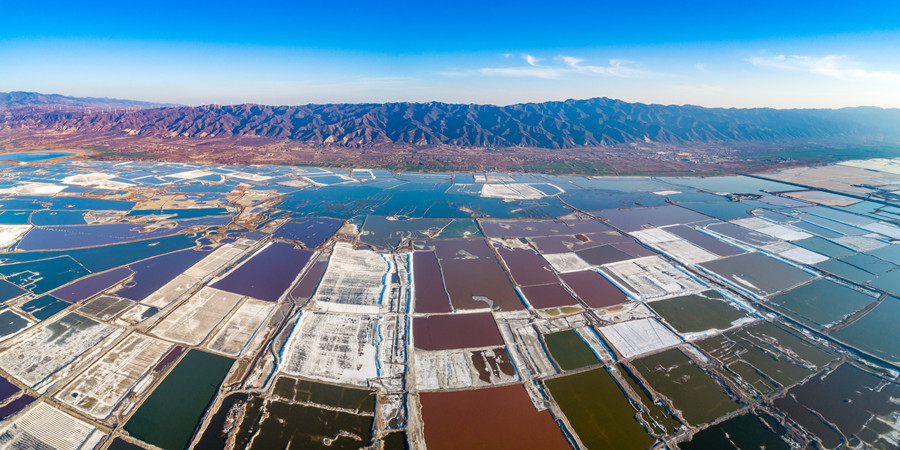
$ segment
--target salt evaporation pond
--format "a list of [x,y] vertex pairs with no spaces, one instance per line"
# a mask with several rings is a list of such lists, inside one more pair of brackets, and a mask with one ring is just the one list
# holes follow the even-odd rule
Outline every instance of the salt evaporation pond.
[[263,300],[276,301],[282,296],[313,255],[313,253],[308,251],[295,249],[293,245],[285,243],[275,243],[266,247],[229,274],[224,278],[212,284],[213,287],[227,291],[246,295]]
[[607,370],[601,368],[562,377],[550,379],[545,382],[553,398],[563,411],[567,420],[578,435],[583,445],[589,448],[606,448],[610,447],[636,449],[650,447],[655,441],[634,418],[635,410]]
[[181,449],[187,447],[195,428],[206,409],[214,397],[219,386],[234,361],[232,359],[191,349],[175,367],[128,421],[123,428],[137,438],[165,449]]
[[520,384],[493,388],[451,392],[432,392],[420,394],[423,420],[431,425],[425,428],[425,442],[428,448],[438,449],[483,448],[527,448],[560,449],[570,448],[567,441],[548,411],[535,411],[525,391]]
[[[751,177],[705,178],[577,177],[511,173],[434,174],[280,166],[219,166],[149,162],[112,163],[83,161],[0,166],[0,298],[0,357],[10,386],[0,383],[0,427],[21,439],[32,417],[52,417],[95,433],[99,447],[134,448],[134,444],[179,448],[325,446],[329,448],[480,447],[696,447],[725,445],[891,447],[899,351],[890,337],[900,311],[900,212],[893,189],[900,181],[895,165],[882,162],[864,170],[878,186],[851,170],[844,179],[818,175],[807,180],[777,173],[760,176],[796,180],[803,188]],[[125,351],[152,342],[156,353]],[[52,388],[49,401],[37,397]]]

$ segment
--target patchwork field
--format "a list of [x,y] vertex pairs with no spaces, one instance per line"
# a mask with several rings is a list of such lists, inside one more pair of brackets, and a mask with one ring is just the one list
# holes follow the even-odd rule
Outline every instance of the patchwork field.
[[397,173],[373,169],[343,170],[293,166],[224,166],[154,162],[111,163],[41,159],[0,166],[0,448],[429,448],[893,448],[897,446],[900,351],[895,330],[900,317],[900,209],[896,193],[898,162],[864,162],[798,171],[727,177],[582,177],[516,173]]

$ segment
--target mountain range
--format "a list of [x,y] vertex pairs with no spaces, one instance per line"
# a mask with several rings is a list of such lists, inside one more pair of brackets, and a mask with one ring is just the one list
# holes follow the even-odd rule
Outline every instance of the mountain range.
[[518,104],[507,106],[438,103],[314,104],[291,106],[270,106],[257,104],[184,106],[102,98],[81,98],[21,92],[0,93],[0,130],[49,130],[66,133],[192,138],[258,137],[293,141],[314,146],[336,146],[359,149],[396,145],[419,147],[448,146],[466,148],[526,148],[559,149],[596,148],[653,143],[679,146],[708,145],[738,147],[771,144],[804,144],[839,145],[856,142],[892,145],[900,144],[900,110],[869,107],[834,109],[707,108],[703,107],[632,103],[606,98]]
[[30,92],[12,91],[14,92],[0,92],[0,111],[14,109],[32,109],[36,108],[53,109],[79,108],[89,110],[102,110],[156,108],[170,107],[180,105],[108,98],[88,97],[73,97],[56,94],[45,94]]

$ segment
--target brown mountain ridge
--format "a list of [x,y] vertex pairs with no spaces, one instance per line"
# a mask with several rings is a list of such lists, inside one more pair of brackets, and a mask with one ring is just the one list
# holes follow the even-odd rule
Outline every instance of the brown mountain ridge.
[[[335,104],[290,106],[270,106],[257,104],[156,107],[145,103],[121,101],[120,111],[67,108],[60,110],[31,109],[6,115],[0,121],[2,128],[33,127],[85,132],[116,131],[131,134],[177,137],[216,137],[249,136],[296,140],[309,143],[362,147],[390,144],[445,145],[472,147],[510,147],[565,148],[607,146],[647,141],[674,144],[707,143],[733,143],[806,139],[828,141],[863,139],[871,141],[900,142],[900,110],[871,108],[777,110],[765,108],[749,109],[728,109],[631,103],[605,98],[522,104],[506,106],[436,103]],[[71,106],[92,106],[97,103],[82,102]],[[112,104],[109,99],[101,99],[106,106]]]
[[601,150],[662,146],[669,149],[723,149],[728,153],[744,149],[863,145],[900,146],[900,110],[869,107],[829,109],[712,108],[635,103],[606,98],[518,104],[507,106],[438,103],[314,104],[293,106],[237,105],[171,106],[111,99],[76,98],[29,93],[0,93],[0,135],[22,136],[28,132],[55,133],[61,135],[102,136],[107,139],[129,137],[151,139],[155,142],[192,140],[224,142],[257,137],[264,143],[289,142],[293,148],[332,148],[331,152],[349,158],[368,149],[403,148],[406,153],[438,148],[479,149],[483,152],[514,149],[566,150],[567,159],[581,148],[586,155]]

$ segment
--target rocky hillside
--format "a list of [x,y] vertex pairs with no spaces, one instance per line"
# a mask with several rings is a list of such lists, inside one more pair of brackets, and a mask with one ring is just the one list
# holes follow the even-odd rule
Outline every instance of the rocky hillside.
[[[184,107],[156,107],[138,102],[123,104],[118,110],[93,106],[125,101],[102,99],[69,99],[64,108],[9,108],[11,104],[28,105],[22,93],[0,94],[0,105],[7,105],[7,110],[0,115],[0,130],[31,128],[73,132],[172,137],[216,137],[251,136],[293,140],[315,145],[332,145],[355,148],[400,144],[418,146],[569,148],[611,146],[641,142],[684,145],[697,144],[762,144],[770,142],[843,143],[856,142],[900,144],[900,110],[862,107],[835,110],[815,109],[780,110],[772,109],[729,109],[632,103],[605,98],[501,106],[469,104],[421,103],[339,104],[288,106],[245,105]],[[33,102],[59,97],[31,93]],[[85,110],[84,102],[92,103]]]

